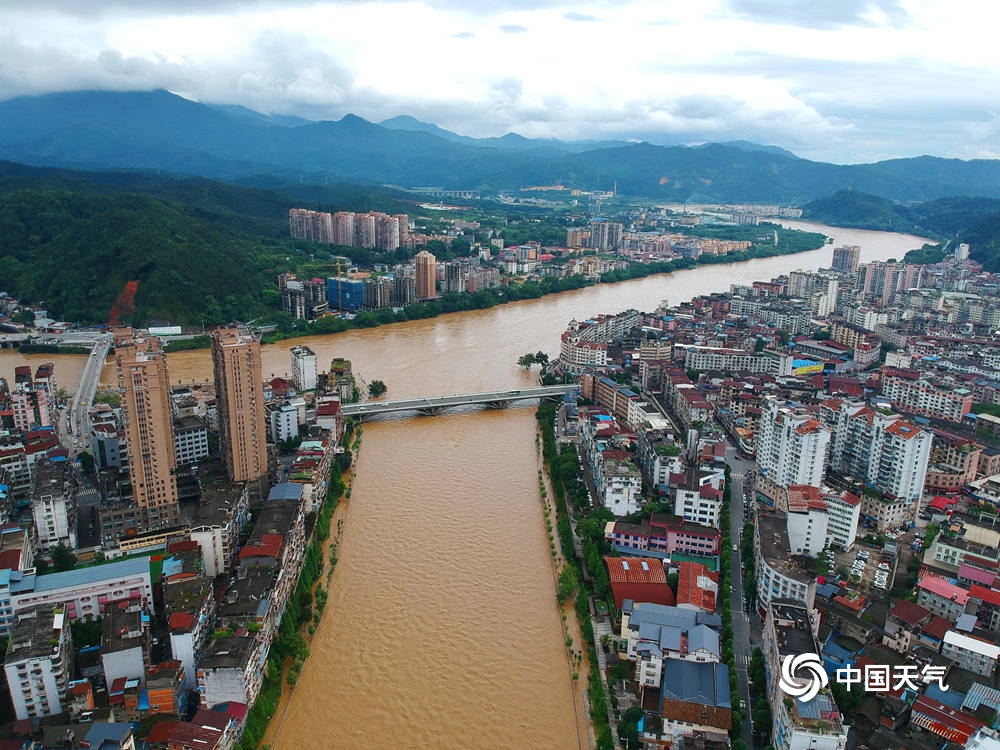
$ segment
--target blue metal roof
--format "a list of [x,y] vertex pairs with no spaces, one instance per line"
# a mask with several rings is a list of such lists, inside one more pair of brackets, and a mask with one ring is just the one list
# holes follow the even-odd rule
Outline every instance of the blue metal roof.
[[63,588],[71,588],[95,583],[104,580],[136,575],[149,574],[149,556],[135,558],[68,571],[39,575],[33,574],[24,576],[23,580],[11,584],[11,593],[38,592],[50,591]]
[[661,698],[711,706],[731,708],[731,700],[728,665],[709,662],[693,662],[681,660],[669,660],[664,663],[664,668]]
[[295,483],[279,483],[272,488],[268,496],[268,501],[289,499],[296,500],[301,500],[303,491],[303,485]]

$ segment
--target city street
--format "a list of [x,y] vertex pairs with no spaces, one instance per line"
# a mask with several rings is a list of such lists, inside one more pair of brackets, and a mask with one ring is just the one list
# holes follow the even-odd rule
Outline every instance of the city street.
[[732,587],[730,603],[733,621],[733,649],[739,689],[739,700],[744,707],[742,712],[744,723],[742,736],[747,748],[753,748],[752,703],[750,699],[748,669],[754,642],[759,644],[760,636],[759,629],[749,621],[756,615],[746,613],[742,586],[743,574],[742,568],[741,535],[744,522],[744,483],[747,479],[747,473],[755,471],[755,462],[739,458],[735,447],[728,444],[726,460],[731,470],[732,487],[731,492],[730,525],[731,544],[736,546],[731,552],[731,566],[730,577]]

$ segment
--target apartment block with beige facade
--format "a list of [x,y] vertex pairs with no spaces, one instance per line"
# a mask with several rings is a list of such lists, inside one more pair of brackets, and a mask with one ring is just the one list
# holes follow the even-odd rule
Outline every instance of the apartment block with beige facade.
[[117,388],[121,398],[122,413],[134,503],[141,511],[142,531],[177,526],[179,520],[179,507],[175,474],[176,460],[169,378],[166,358],[159,338],[130,328],[119,328],[114,330],[114,338]]
[[219,435],[223,460],[230,480],[234,482],[253,481],[267,474],[266,427],[263,388],[260,339],[246,326],[218,329],[212,333],[212,348],[217,406],[219,415]]

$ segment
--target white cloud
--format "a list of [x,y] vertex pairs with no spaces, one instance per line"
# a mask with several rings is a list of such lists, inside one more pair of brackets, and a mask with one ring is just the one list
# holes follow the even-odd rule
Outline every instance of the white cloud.
[[166,88],[197,100],[244,105],[260,111],[336,119],[351,111],[372,121],[407,113],[470,136],[495,136],[512,130],[531,136],[574,138],[642,138],[665,143],[743,138],[786,146],[805,156],[836,161],[861,161],[926,153],[969,158],[1000,152],[1000,129],[990,105],[1000,87],[1000,47],[991,38],[1000,22],[1000,8],[972,0],[808,0],[734,0],[668,5],[656,0],[599,0],[571,5],[562,0],[343,0],[334,3],[299,0],[162,0],[137,4],[129,0],[37,0],[30,7],[0,7],[0,97],[83,88],[122,89]]

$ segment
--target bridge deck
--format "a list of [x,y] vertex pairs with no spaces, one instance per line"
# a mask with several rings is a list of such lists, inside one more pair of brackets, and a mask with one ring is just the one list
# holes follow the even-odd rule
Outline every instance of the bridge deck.
[[579,387],[575,384],[561,384],[553,386],[546,386],[480,393],[465,394],[407,399],[402,400],[343,405],[342,412],[345,416],[370,415],[402,411],[420,411],[441,410],[456,406],[476,404],[500,405],[514,401],[560,396]]

